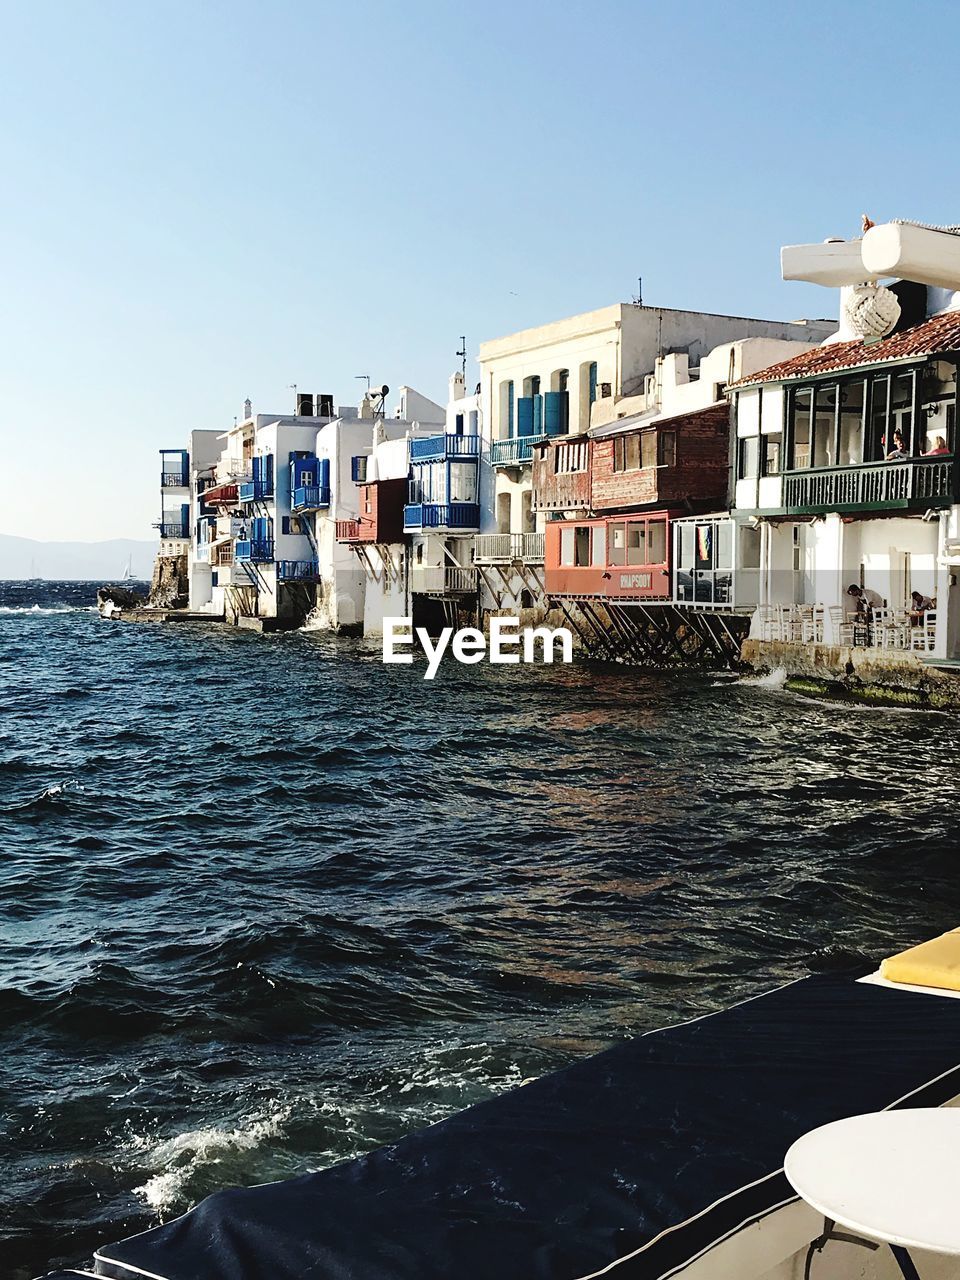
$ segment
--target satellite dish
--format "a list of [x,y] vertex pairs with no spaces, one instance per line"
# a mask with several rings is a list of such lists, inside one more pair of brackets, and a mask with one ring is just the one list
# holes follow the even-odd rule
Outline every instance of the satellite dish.
[[384,384],[382,386],[374,391],[374,394],[380,397],[381,399],[386,397],[390,389],[388,385]]

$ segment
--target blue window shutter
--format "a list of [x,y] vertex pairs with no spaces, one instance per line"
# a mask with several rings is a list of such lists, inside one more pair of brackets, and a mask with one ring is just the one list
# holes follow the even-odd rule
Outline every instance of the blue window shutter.
[[517,436],[527,436],[533,434],[534,418],[534,402],[533,397],[521,397],[516,401],[517,417]]
[[189,537],[190,531],[190,503],[185,503],[181,505],[181,529],[183,536]]
[[539,394],[534,394],[533,399],[533,434],[538,435],[542,433],[543,429],[543,397]]
[[254,517],[252,521],[252,526],[251,541],[263,541],[266,537],[266,528],[267,520],[263,517]]
[[596,400],[597,394],[597,379],[598,367],[596,361],[590,364],[589,373],[589,399],[591,404]]
[[567,427],[567,393],[563,391],[546,392],[544,398],[544,431],[549,436],[565,434]]
[[513,437],[515,433],[514,411],[515,407],[515,394],[513,380],[508,383],[508,412],[507,433],[508,437]]
[[290,516],[283,516],[282,519],[282,526],[281,524],[283,534],[288,534],[291,532],[290,527]]
[[265,458],[266,466],[266,473],[264,478],[268,481],[271,486],[274,478],[274,455],[270,454]]
[[325,489],[329,488],[330,480],[330,462],[329,458],[324,458],[318,460],[318,478],[319,486]]
[[261,479],[261,467],[262,459],[258,456],[254,456],[252,459],[252,478],[255,483]]

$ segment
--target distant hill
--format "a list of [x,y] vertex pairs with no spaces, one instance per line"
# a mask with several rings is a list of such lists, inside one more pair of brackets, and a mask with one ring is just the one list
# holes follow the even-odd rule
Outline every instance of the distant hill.
[[47,542],[0,534],[0,580],[45,579],[115,582],[122,578],[129,561],[133,577],[139,580],[149,580],[152,574],[154,558],[157,550],[157,542],[126,539],[114,539],[98,542]]

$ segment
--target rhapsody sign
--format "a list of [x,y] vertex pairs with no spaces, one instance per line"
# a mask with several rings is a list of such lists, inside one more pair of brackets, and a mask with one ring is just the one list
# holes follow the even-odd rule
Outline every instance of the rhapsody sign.
[[[384,618],[383,663],[408,664],[413,662],[413,652],[400,650],[401,646],[412,648],[415,635],[427,657],[428,663],[424,679],[433,679],[448,648],[457,661],[468,666],[487,660],[494,664],[511,664],[555,661],[555,647],[559,645],[559,662],[570,663],[573,657],[573,636],[567,628],[520,628],[520,619],[514,616],[494,616],[489,621],[489,643],[483,632],[475,628],[444,628],[435,641],[424,628],[413,629],[411,618]],[[537,657],[538,644],[541,656]]]

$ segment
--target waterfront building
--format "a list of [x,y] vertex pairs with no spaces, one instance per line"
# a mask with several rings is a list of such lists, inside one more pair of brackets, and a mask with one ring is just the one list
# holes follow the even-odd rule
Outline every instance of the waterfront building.
[[329,463],[317,457],[317,430],[335,418],[332,397],[299,393],[294,415],[254,414],[248,400],[242,418],[225,434],[220,459],[203,494],[210,516],[198,533],[196,561],[208,571],[197,571],[192,582],[191,609],[210,612],[231,622],[244,617],[274,619],[281,623],[300,621],[312,604],[318,577],[315,524],[317,514],[328,509],[330,501]]
[[[569,615],[578,614],[596,631],[612,625],[625,629],[634,621],[618,607],[654,603],[706,603],[709,583],[709,602],[728,607],[733,603],[716,576],[715,551],[724,552],[731,533],[726,527],[715,541],[712,526],[688,527],[683,521],[694,513],[726,512],[730,496],[730,408],[724,392],[727,383],[772,360],[812,348],[811,338],[831,327],[830,322],[815,322],[793,338],[752,337],[718,345],[692,369],[686,351],[658,356],[640,391],[595,406],[594,425],[576,435],[542,440],[533,445],[533,485],[536,507],[546,520],[545,577],[546,595]],[[697,592],[686,591],[686,573],[679,578],[673,573],[675,559],[683,569],[692,532]]]
[[198,568],[191,581],[191,607],[235,622],[241,618],[258,619],[272,626],[299,626],[309,614],[313,626],[343,632],[360,632],[363,626],[368,576],[347,539],[338,538],[338,527],[360,518],[358,482],[376,437],[383,446],[394,441],[405,458],[407,436],[436,428],[444,419],[443,409],[411,388],[403,387],[394,417],[385,417],[383,403],[388,387],[365,395],[360,406],[333,406],[333,396],[298,393],[295,415],[254,414],[248,401],[241,419],[223,436],[220,458],[209,474],[203,496],[207,515],[195,532],[194,560]]
[[403,537],[409,451],[425,438],[432,438],[445,422],[444,408],[412,388],[403,386],[392,417],[383,412],[384,387],[379,397],[365,397],[356,422],[336,422],[323,429],[318,436],[318,453],[329,458],[335,485],[330,518],[323,521],[317,533],[321,572],[314,623],[332,629],[374,635],[382,633],[382,619],[395,611],[402,616],[407,596],[406,557]]
[[[755,526],[759,544],[742,543],[750,562],[734,561],[735,574],[747,573],[758,582],[758,607],[752,633],[760,639],[806,639],[849,644],[855,631],[849,585],[862,587],[883,602],[860,642],[916,649],[937,660],[955,656],[958,646],[957,568],[960,564],[960,514],[956,460],[957,351],[960,347],[960,235],[914,224],[887,224],[867,229],[862,239],[783,249],[783,276],[841,288],[841,325],[823,346],[738,379],[731,387],[736,442],[734,516]],[[920,635],[908,618],[912,592],[937,602]],[[889,288],[877,284],[878,277],[900,276]],[[786,622],[784,610],[798,609]]]
[[477,574],[474,565],[474,538],[481,526],[481,395],[467,395],[462,372],[451,376],[442,432],[409,439],[409,489],[402,525],[408,538],[410,603],[415,625],[431,627],[457,621],[461,610],[475,611],[477,596]]
[[[482,578],[482,609],[546,608],[548,600],[543,568],[548,519],[561,517],[565,510],[584,510],[588,438],[606,429],[613,435],[633,424],[639,430],[654,416],[666,415],[665,388],[671,389],[675,413],[714,404],[731,375],[719,354],[711,365],[704,360],[720,344],[750,338],[780,342],[818,342],[834,327],[830,321],[782,322],[653,307],[636,304],[617,304],[480,344],[482,420],[484,439],[480,536],[476,539],[476,562]],[[546,479],[547,457],[556,481],[542,497],[534,481],[535,459],[541,481]],[[644,457],[643,470],[649,475],[658,464]],[[638,470],[631,455],[628,471]],[[571,496],[572,508],[562,505]]]
[[189,436],[186,448],[160,449],[161,466],[160,471],[161,511],[155,526],[159,533],[159,544],[151,589],[151,598],[158,603],[183,603],[189,596],[193,560],[192,549],[194,531],[205,513],[202,493],[206,477],[218,454],[218,432],[206,430],[193,430]]

